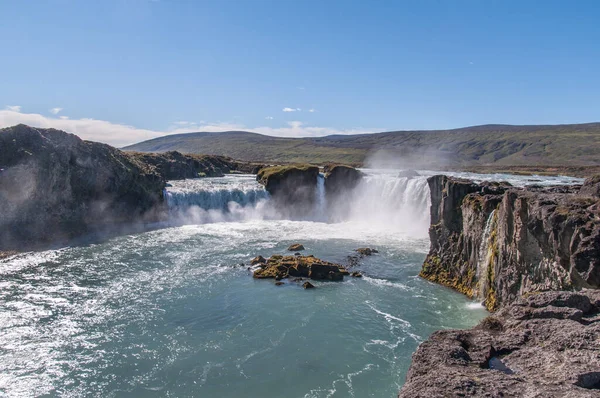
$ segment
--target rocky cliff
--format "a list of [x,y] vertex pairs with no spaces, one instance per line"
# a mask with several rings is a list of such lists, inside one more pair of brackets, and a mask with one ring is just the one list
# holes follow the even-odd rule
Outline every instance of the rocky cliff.
[[591,179],[584,187],[517,188],[501,183],[475,184],[469,181],[435,175],[428,180],[432,198],[430,231],[431,247],[421,272],[422,277],[453,288],[471,297],[481,299],[489,310],[495,310],[504,304],[511,303],[526,293],[553,290],[564,290],[600,287],[600,205],[597,197],[592,195],[597,184]]
[[0,250],[31,248],[51,242],[65,241],[88,232],[104,230],[114,230],[135,222],[154,222],[164,217],[163,192],[167,180],[221,175],[232,172],[252,172],[256,165],[216,156],[185,155],[175,152],[156,154],[124,152],[105,144],[84,141],[72,134],[52,129],[38,129],[20,125],[0,130],[0,232]]
[[95,228],[126,223],[135,220],[155,220],[162,201],[162,193],[165,183],[161,175],[115,148],[103,144],[84,141],[74,135],[51,129],[37,129],[22,125],[0,130],[0,200],[2,207],[0,214],[0,248],[19,248],[44,242],[65,240]]
[[579,293],[571,292],[549,292],[527,295],[482,321],[477,327],[469,330],[447,330],[435,332],[428,340],[421,344],[415,354],[405,382],[398,398],[461,397],[524,397],[528,398],[575,397],[588,398],[600,396],[600,291],[583,291]]
[[316,196],[317,184],[319,176],[319,167],[308,165],[288,165],[286,166],[276,166],[266,167],[259,170],[257,176],[257,180],[262,184],[272,197],[273,200],[279,211],[287,213],[287,216],[294,218],[305,216],[313,211]]

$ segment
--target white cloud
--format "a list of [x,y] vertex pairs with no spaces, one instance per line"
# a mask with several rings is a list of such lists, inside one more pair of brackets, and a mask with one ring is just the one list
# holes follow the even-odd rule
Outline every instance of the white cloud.
[[301,86],[298,86],[297,89],[300,90],[305,90],[305,87]]
[[272,116],[268,116],[264,118],[268,120],[273,120],[273,117]]
[[317,111],[313,108],[312,108],[308,110],[310,111],[308,112],[313,113]]
[[177,121],[175,122],[174,123],[174,124],[179,125],[188,125],[191,123],[187,121]]
[[6,109],[8,110],[0,110],[0,128],[7,127],[23,123],[34,127],[59,129],[78,135],[83,139],[107,143],[111,145],[119,147],[162,136],[172,134],[202,131],[213,132],[220,132],[233,130],[254,132],[270,136],[287,137],[312,137],[343,134],[363,134],[386,130],[384,129],[338,129],[327,127],[307,126],[299,121],[289,121],[285,127],[277,127],[261,126],[251,128],[239,123],[223,122],[210,123],[202,122],[185,125],[175,125],[166,131],[160,131],[138,128],[127,125],[89,118],[77,119],[70,119],[65,116],[58,118],[49,117],[38,114],[30,114]]
[[50,112],[55,115],[56,115],[63,110],[63,108],[57,107],[50,109]]
[[286,107],[281,111],[286,112],[292,112],[301,111],[301,109],[299,108],[294,108]]
[[6,106],[5,110],[16,112],[20,112],[21,108],[21,106]]

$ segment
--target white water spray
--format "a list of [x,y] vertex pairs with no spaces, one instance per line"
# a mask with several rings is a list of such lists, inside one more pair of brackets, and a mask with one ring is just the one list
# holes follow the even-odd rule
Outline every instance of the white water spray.
[[480,245],[478,252],[477,275],[477,282],[478,286],[477,297],[482,300],[485,296],[485,292],[488,282],[488,271],[493,253],[490,242],[493,220],[497,210],[493,210],[490,214],[486,222]]

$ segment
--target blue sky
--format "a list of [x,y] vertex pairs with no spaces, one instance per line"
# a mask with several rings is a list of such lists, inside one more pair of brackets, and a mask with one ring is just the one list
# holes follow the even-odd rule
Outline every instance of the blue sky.
[[159,1],[131,0],[81,1],[74,0],[18,1],[0,0],[0,47],[3,55],[0,64],[0,127],[19,122],[68,130],[87,138],[120,145],[168,133],[183,131],[245,129],[273,135],[300,136],[407,129],[439,129],[491,123],[524,124],[580,123],[600,120],[600,1],[337,1],[283,0]]

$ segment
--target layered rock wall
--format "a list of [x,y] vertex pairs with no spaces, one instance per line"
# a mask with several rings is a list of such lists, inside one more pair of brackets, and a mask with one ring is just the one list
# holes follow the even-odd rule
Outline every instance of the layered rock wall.
[[434,176],[428,180],[432,198],[430,231],[431,247],[421,272],[422,277],[453,288],[471,297],[481,299],[490,311],[515,300],[525,293],[549,290],[561,290],[600,287],[600,208],[597,198],[588,193],[592,188],[580,191],[580,187],[542,187],[515,188],[505,184],[475,184],[469,181],[442,176]]

